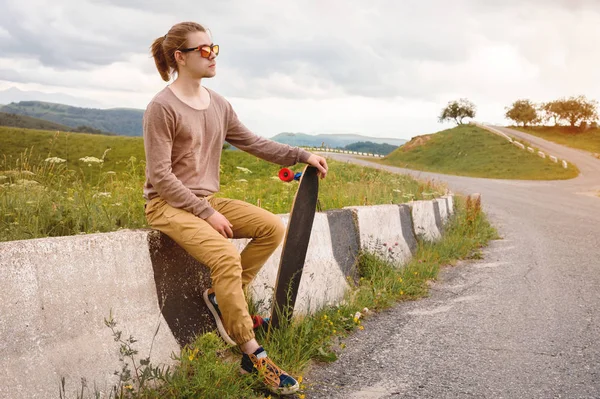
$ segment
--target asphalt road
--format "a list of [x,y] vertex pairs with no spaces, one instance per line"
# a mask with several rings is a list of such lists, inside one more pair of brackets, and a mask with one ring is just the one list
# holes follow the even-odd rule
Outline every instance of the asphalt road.
[[[443,269],[428,298],[399,305],[364,321],[364,329],[346,340],[346,346],[335,363],[314,367],[305,377],[310,398],[600,398],[600,198],[592,194],[600,189],[600,161],[587,153],[557,145],[526,134],[502,128],[507,134],[522,137],[541,149],[577,165],[581,171],[580,177],[566,181],[513,181],[471,178],[434,174],[376,165],[388,170],[446,182],[455,193],[481,193],[484,209],[503,238],[493,242],[484,252],[484,260],[466,262]],[[371,166],[375,164],[339,154],[327,154],[331,157]]]

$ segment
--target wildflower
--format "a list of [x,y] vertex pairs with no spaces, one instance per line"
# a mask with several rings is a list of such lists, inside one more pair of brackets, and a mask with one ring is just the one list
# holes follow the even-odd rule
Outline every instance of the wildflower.
[[8,177],[4,175],[0,175],[0,180],[8,179]]
[[19,185],[29,186],[33,185],[37,185],[39,184],[37,181],[21,179],[22,180],[17,180],[16,184]]
[[347,348],[346,347],[346,345],[347,344],[344,343],[340,344],[340,347],[343,349]]
[[245,179],[239,179],[236,181],[241,182],[247,182],[247,180]]
[[303,380],[303,377],[301,376],[299,376],[297,380],[298,383],[301,384]]
[[337,332],[334,328],[332,331],[333,335],[334,334]]
[[403,192],[402,191],[397,189],[395,189],[392,191],[399,193]]
[[94,193],[93,198],[100,198],[104,197],[105,198],[109,198],[111,197],[111,193],[109,192],[99,192],[95,194]]
[[115,202],[117,203],[112,204],[112,206],[120,206],[123,204],[119,202]]
[[30,171],[21,171],[21,174],[26,175],[32,176],[36,174]]
[[104,172],[108,175],[116,175],[116,172],[112,171],[111,171]]
[[403,280],[400,276],[398,279],[399,282],[403,282]]
[[356,312],[353,318],[356,324],[356,321],[357,323],[359,319],[360,319],[362,315],[360,312]]
[[189,361],[193,361],[195,357],[198,353],[199,349],[197,348],[195,348],[190,354],[188,357]]
[[247,168],[238,166],[236,168],[241,171],[247,174],[250,173],[252,173],[252,171]]
[[400,294],[400,295],[404,295],[404,293],[401,289]]
[[88,156],[84,157],[79,159],[79,160],[85,163],[88,163],[88,165],[91,165],[91,163],[103,163],[104,161],[95,157],[91,157]]
[[133,390],[133,386],[131,385],[125,385],[124,388],[129,390]]
[[358,328],[360,329],[358,330],[364,330],[364,326],[360,325]]
[[66,160],[61,158],[55,157],[45,158],[45,162],[52,163],[61,163],[66,162]]
[[323,319],[326,320],[328,319],[326,318],[328,318],[326,314],[324,316],[323,314]]
[[305,399],[305,394],[299,394],[298,397],[300,399]]
[[26,201],[26,204],[30,204],[28,205],[34,204],[34,201]]

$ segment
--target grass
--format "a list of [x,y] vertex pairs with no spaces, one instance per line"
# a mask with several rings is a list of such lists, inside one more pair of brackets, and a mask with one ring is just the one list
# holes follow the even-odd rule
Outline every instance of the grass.
[[[362,321],[372,314],[393,306],[398,302],[417,299],[428,294],[428,280],[435,280],[441,267],[445,265],[453,265],[460,259],[481,259],[481,249],[491,240],[499,237],[482,212],[479,201],[474,201],[455,198],[456,212],[447,225],[444,236],[437,242],[419,241],[417,250],[411,261],[399,268],[393,266],[371,254],[363,253],[358,260],[360,276],[355,280],[349,279],[351,288],[342,304],[324,308],[314,314],[296,318],[277,329],[258,334],[257,339],[269,351],[269,355],[284,369],[302,381],[302,377],[313,364],[335,361],[339,352],[346,349],[345,338],[357,329],[364,329]],[[227,349],[222,341],[213,332],[197,337],[194,343],[182,349],[175,366],[170,369],[141,362],[136,370],[120,370],[121,381],[114,389],[111,398],[262,398],[269,396],[255,376],[240,377],[238,372],[240,353],[238,349]],[[132,348],[133,343],[119,337],[120,353],[133,358],[138,354]],[[296,398],[305,398],[307,386],[301,382],[302,391]],[[116,322],[109,318],[107,323],[115,335]]]
[[544,159],[518,148],[504,139],[475,126],[463,125],[430,136],[429,140],[421,145],[411,147],[410,143],[399,148],[383,159],[378,162],[388,165],[432,172],[464,176],[503,179],[538,180],[554,180],[575,178],[578,174],[578,170],[572,165],[567,169],[548,159]]
[[[0,129],[0,140],[4,140],[0,157],[0,241],[6,241],[99,232],[107,232],[125,228],[143,228],[148,226],[143,211],[144,200],[142,194],[145,167],[142,138],[91,135],[76,133],[57,133],[19,129]],[[319,201],[322,210],[335,209],[351,205],[368,205],[390,203],[402,203],[412,199],[426,199],[441,195],[446,188],[426,182],[419,182],[407,176],[331,161],[327,179],[321,181]],[[298,182],[283,183],[276,177],[280,167],[239,151],[223,151],[221,166],[221,190],[218,195],[239,199],[258,205],[274,213],[289,213]],[[91,156],[95,158],[87,161],[79,160]],[[298,165],[292,169],[299,171],[302,166]],[[20,142],[14,135],[21,135]]]
[[510,128],[517,130],[540,137],[546,140],[570,147],[580,149],[594,153],[600,154],[600,128],[590,129],[582,131],[578,128],[574,128],[562,126],[541,126],[522,128],[524,127],[513,127]]

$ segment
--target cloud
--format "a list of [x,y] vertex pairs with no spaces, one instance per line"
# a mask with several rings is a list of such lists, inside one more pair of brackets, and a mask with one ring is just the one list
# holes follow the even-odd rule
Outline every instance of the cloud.
[[[310,128],[293,115],[320,112],[328,116],[323,118],[311,116],[313,130],[320,126],[369,126],[369,121],[387,132],[402,130],[390,128],[389,123],[409,124],[416,134],[419,124],[433,130],[438,112],[449,100],[466,97],[477,103],[484,119],[501,120],[504,106],[519,98],[545,101],[562,96],[584,94],[591,98],[600,98],[600,83],[596,67],[599,63],[597,27],[600,23],[600,2],[593,0],[512,0],[499,1],[457,0],[450,3],[442,0],[418,0],[365,2],[361,0],[296,2],[225,0],[197,3],[186,0],[155,1],[129,0],[29,0],[4,0],[0,24],[0,79],[23,87],[44,86],[80,96],[85,93],[108,104],[144,107],[152,96],[164,86],[149,55],[149,47],[154,39],[165,34],[174,23],[189,20],[206,24],[221,47],[216,78],[205,83],[248,110],[248,119],[258,118],[257,130],[286,130],[285,119]],[[345,124],[343,117],[350,113],[336,103],[352,108],[352,124]],[[268,118],[272,106],[286,118]],[[403,108],[402,119],[390,110]],[[424,124],[425,109],[433,124]],[[366,112],[357,111],[362,103]]]

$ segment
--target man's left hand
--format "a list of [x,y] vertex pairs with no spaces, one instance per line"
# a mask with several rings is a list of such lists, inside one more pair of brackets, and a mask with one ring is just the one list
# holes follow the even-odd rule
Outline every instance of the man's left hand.
[[328,170],[328,166],[325,158],[315,154],[311,154],[309,158],[306,163],[309,165],[316,167],[318,170],[318,174],[321,178],[322,179],[326,177]]

